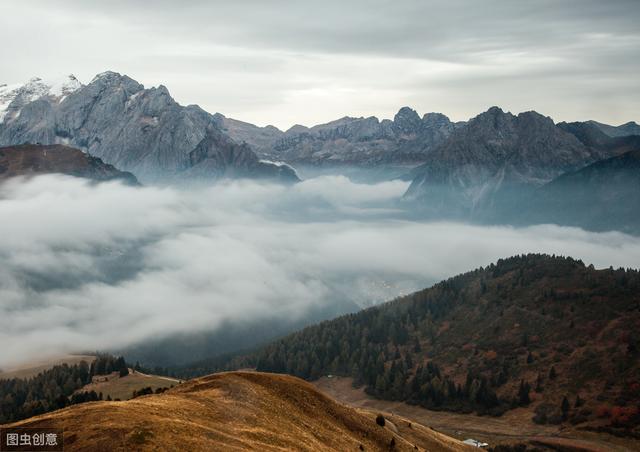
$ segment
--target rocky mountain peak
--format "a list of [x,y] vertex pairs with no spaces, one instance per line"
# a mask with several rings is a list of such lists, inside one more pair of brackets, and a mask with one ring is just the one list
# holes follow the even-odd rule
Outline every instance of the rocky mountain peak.
[[6,120],[10,120],[18,116],[22,108],[26,105],[34,101],[44,97],[48,98],[56,102],[59,102],[83,86],[73,74],[59,79],[46,80],[39,77],[33,77],[24,84],[0,85],[0,124]]
[[407,196],[433,200],[449,198],[445,206],[437,206],[438,209],[455,206],[457,213],[472,212],[490,204],[498,192],[525,187],[537,187],[548,182],[564,172],[578,169],[602,157],[602,152],[587,147],[572,134],[555,125],[552,119],[533,111],[521,113],[516,116],[497,107],[492,107],[471,120],[467,126],[457,129],[427,156],[426,163],[415,171],[417,175],[408,191]]
[[422,121],[423,127],[428,128],[433,128],[450,127],[452,124],[450,120],[445,114],[432,112],[431,113],[427,113],[422,117]]
[[108,70],[98,74],[92,79],[90,83],[98,82],[99,81],[103,83],[107,83],[117,81],[127,76],[124,76],[117,72]]
[[140,91],[144,90],[144,86],[131,78],[125,75],[110,71],[109,71],[96,75],[87,86],[91,91],[95,93],[107,90],[113,91],[114,90],[120,90],[130,94],[134,94]]
[[422,124],[421,119],[417,112],[409,107],[405,106],[406,107],[402,107],[394,117],[393,124],[394,129],[399,133],[408,134],[417,133],[420,129]]
[[286,136],[287,135],[295,135],[307,132],[309,131],[309,128],[303,125],[299,124],[295,124],[285,131]]
[[543,115],[533,110],[530,111],[522,112],[517,115],[517,119],[522,122],[531,124],[535,123],[546,126],[551,127],[556,126],[552,118],[548,116]]
[[500,115],[506,113],[498,106],[492,106],[485,112],[484,113],[492,115]]

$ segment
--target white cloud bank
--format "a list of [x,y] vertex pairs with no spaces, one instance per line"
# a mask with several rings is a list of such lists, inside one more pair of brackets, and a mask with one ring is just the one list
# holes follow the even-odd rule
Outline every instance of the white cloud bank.
[[114,184],[91,185],[70,177],[46,176],[28,180],[15,180],[0,186],[0,367],[63,352],[121,347],[170,334],[214,329],[223,322],[265,318],[272,315],[293,317],[303,315],[309,307],[349,301],[365,306],[514,254],[538,251],[573,256],[599,267],[637,267],[640,260],[640,239],[617,233],[590,233],[574,228],[540,226],[519,229],[399,220],[393,203],[407,187],[405,182],[389,182],[373,185],[356,184],[343,177],[321,177],[290,187],[243,182],[185,191],[152,187],[135,188]]

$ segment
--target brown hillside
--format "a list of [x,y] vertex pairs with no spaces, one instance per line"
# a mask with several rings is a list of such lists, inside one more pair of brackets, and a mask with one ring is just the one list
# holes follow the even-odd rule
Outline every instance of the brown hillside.
[[138,181],[133,174],[120,171],[111,165],[105,163],[100,159],[89,155],[77,149],[61,145],[38,145],[27,144],[0,148],[0,180],[18,176],[33,176],[42,174],[57,173],[86,178],[98,181],[119,180],[132,185],[138,185]]
[[[181,450],[196,451],[227,450],[306,450],[310,451],[327,450],[345,451],[370,450],[408,450],[451,451],[468,450],[461,443],[420,425],[412,424],[410,433],[389,423],[383,428],[375,423],[375,413],[349,408],[324,395],[308,383],[291,376],[246,372],[233,372],[212,375],[185,383],[162,394],[145,396],[124,402],[96,402],[79,405],[16,423],[11,426],[32,427],[51,427],[64,429],[65,451]],[[395,440],[394,448],[390,449],[391,440]]]

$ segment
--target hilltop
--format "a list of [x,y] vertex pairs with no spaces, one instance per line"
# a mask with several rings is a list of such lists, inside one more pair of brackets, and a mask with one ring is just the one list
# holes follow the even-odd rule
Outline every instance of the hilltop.
[[437,452],[471,450],[457,441],[423,426],[397,417],[381,426],[376,423],[376,413],[347,407],[333,400],[302,380],[289,376],[247,372],[232,372],[212,375],[187,382],[163,393],[145,396],[124,402],[95,402],[78,405],[16,423],[11,426],[64,428],[65,451],[172,450],[208,451],[213,450],[339,450],[391,450],[404,451],[427,450]]

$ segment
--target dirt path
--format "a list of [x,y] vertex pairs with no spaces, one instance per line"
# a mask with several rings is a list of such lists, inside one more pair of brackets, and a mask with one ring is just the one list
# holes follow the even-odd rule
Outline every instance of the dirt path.
[[164,380],[175,383],[181,383],[184,381],[182,380],[176,379],[171,377],[155,375],[146,374],[139,371],[136,371],[130,368],[129,367],[129,371],[132,375],[134,373],[139,375],[145,377],[156,379]]

